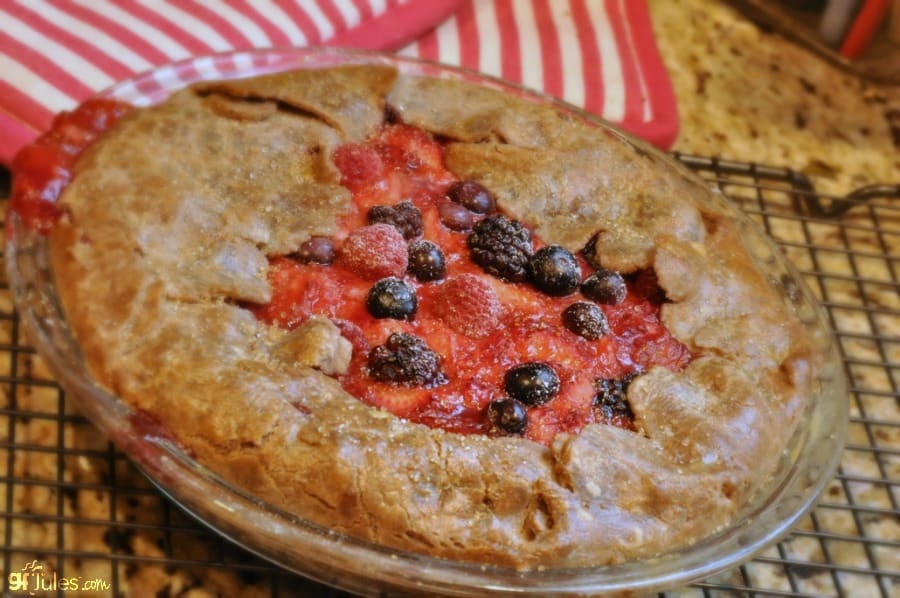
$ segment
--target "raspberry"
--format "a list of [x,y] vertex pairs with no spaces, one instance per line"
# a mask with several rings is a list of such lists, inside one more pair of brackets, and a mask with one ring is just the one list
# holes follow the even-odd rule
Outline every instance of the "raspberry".
[[422,213],[411,201],[403,201],[393,206],[387,206],[381,205],[372,207],[367,214],[369,224],[385,223],[397,228],[405,239],[409,240],[422,235],[423,231]]
[[500,215],[486,217],[476,224],[467,241],[472,260],[489,273],[505,281],[520,282],[527,279],[529,262],[532,252],[532,242],[531,233],[520,223]]
[[333,155],[333,161],[342,175],[341,184],[354,192],[361,190],[376,183],[384,176],[384,164],[378,152],[371,147],[362,144],[348,143],[337,148]]
[[408,263],[408,256],[406,243],[400,232],[393,226],[386,224],[376,224],[360,228],[350,233],[341,248],[338,258],[340,264],[367,280],[375,280],[391,276],[401,276],[405,273]]
[[421,339],[408,333],[393,333],[388,338],[385,344],[374,347],[369,355],[368,364],[370,376],[376,380],[411,387],[434,387],[447,381],[441,367],[441,358]]
[[436,298],[435,312],[440,319],[453,330],[471,338],[482,338],[488,335],[497,327],[502,309],[499,299],[490,283],[474,274],[463,274],[449,280],[442,285]]

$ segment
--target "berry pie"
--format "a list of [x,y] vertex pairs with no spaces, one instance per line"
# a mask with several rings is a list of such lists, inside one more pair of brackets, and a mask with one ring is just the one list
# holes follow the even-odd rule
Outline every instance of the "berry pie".
[[817,353],[786,300],[760,268],[739,216],[689,175],[614,133],[557,110],[467,82],[401,74],[389,66],[352,65],[197,84],[145,109],[96,100],[56,119],[53,129],[17,157],[13,211],[49,237],[54,278],[70,324],[96,380],[130,404],[155,433],[162,431],[202,464],[261,499],[328,528],[390,547],[451,559],[523,568],[600,565],[647,557],[687,546],[728,524],[771,474],[799,420],[817,368]]

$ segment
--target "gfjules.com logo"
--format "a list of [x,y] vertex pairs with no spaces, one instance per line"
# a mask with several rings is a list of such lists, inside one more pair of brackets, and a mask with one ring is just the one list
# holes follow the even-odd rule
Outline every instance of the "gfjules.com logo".
[[51,570],[38,560],[33,560],[22,567],[21,571],[9,573],[7,578],[8,592],[19,592],[34,596],[41,592],[74,591],[90,591],[107,590],[111,587],[109,582],[100,578],[58,577],[56,572]]

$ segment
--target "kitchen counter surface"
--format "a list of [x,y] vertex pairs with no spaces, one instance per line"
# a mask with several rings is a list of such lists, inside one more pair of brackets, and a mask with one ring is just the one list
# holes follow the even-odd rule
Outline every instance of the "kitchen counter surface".
[[671,77],[676,95],[681,126],[674,149],[685,152],[788,167],[814,177],[819,192],[843,194],[871,182],[900,182],[900,87],[870,85],[826,62],[813,53],[774,34],[764,32],[728,4],[714,0],[648,0],[659,48]]
[[[0,503],[17,516],[0,520],[0,530],[10,546],[35,548],[12,552],[4,562],[7,571],[19,570],[33,558],[55,562],[58,549],[66,551],[64,575],[105,581],[134,596],[337,596],[335,592],[290,576],[273,573],[267,565],[250,560],[236,571],[234,565],[248,558],[228,544],[213,539],[163,499],[123,457],[113,455],[103,438],[87,423],[73,417],[71,405],[62,402],[44,365],[30,353],[6,351],[12,380],[29,379],[39,383],[18,386],[14,404],[9,401],[11,385],[5,382],[0,400],[0,486]],[[870,214],[846,216],[855,225],[848,240],[845,226],[822,224],[817,228],[789,219],[774,222],[781,237],[801,239],[787,251],[821,298],[844,308],[832,311],[845,355],[854,365],[850,370],[852,386],[873,391],[854,398],[849,442],[866,450],[849,450],[842,465],[842,479],[831,483],[824,499],[832,508],[820,509],[800,524],[799,533],[763,554],[761,559],[710,580],[721,586],[716,596],[743,595],[747,586],[789,595],[889,596],[890,581],[867,570],[900,571],[896,506],[900,462],[896,457],[900,444],[896,399],[900,373],[900,301],[897,297],[900,213],[888,209],[876,211],[887,220],[873,225]],[[682,121],[675,151],[785,167],[807,174],[819,192],[840,195],[870,183],[900,182],[900,91],[866,84],[775,35],[761,31],[729,6],[712,0],[648,0],[659,46],[672,78]],[[0,321],[0,345],[15,346],[21,342],[15,323]],[[671,595],[701,596],[702,589],[690,588]],[[12,312],[7,294],[1,294],[2,314]],[[809,251],[809,245],[835,248],[827,253]],[[30,414],[10,421],[12,410]],[[817,271],[827,271],[834,279],[815,276]],[[872,338],[894,340],[873,344]],[[874,315],[865,306],[878,305]]]

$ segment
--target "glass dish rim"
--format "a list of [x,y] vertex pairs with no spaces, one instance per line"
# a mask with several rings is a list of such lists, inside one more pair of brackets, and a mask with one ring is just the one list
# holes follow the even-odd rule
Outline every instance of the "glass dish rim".
[[[816,474],[790,502],[787,514],[778,508],[797,484],[803,481],[797,467],[801,455],[809,456],[811,430],[801,424],[790,444],[794,451],[791,469],[784,471],[764,501],[759,497],[730,526],[679,551],[617,565],[521,571],[510,568],[446,560],[388,548],[331,531],[287,513],[222,480],[165,439],[139,432],[127,415],[134,411],[122,400],[94,384],[77,355],[60,354],[60,347],[78,347],[66,326],[63,310],[52,288],[52,280],[35,283],[20,266],[33,262],[39,267],[49,268],[41,248],[21,244],[28,233],[16,214],[8,214],[7,269],[14,300],[30,338],[68,394],[72,395],[86,414],[169,497],[214,530],[264,558],[300,574],[353,591],[366,590],[369,579],[396,588],[464,595],[469,591],[498,593],[603,593],[627,590],[651,591],[694,581],[734,566],[781,538],[809,511],[837,469],[847,430],[846,415],[823,441],[828,450],[819,452]],[[233,76],[248,76],[283,70],[348,62],[390,64],[404,70],[455,77],[501,89],[527,99],[542,102],[617,135],[624,142],[662,157],[671,166],[690,172],[673,159],[606,122],[566,102],[516,84],[470,70],[419,59],[377,52],[311,47],[222,53],[186,59],[136,75],[97,94],[105,98],[119,98],[138,89],[136,84],[149,79],[160,85],[160,94],[167,94],[191,82],[223,77],[223,73],[196,67],[203,62],[241,65],[268,58],[274,62],[234,71]],[[792,274],[815,315],[814,325],[825,329],[829,347],[822,349],[831,367],[831,384],[820,389],[832,413],[846,414],[849,408],[846,382],[837,357],[836,344],[808,287],[770,239],[779,260]],[[259,537],[272,542],[303,542],[321,552],[317,567],[299,564],[278,546],[260,545]],[[340,564],[350,554],[359,556],[369,575]],[[227,513],[245,511],[242,520],[267,529],[247,529]],[[761,531],[756,523],[777,512],[777,518]],[[178,73],[188,68],[198,77],[186,82]],[[810,400],[807,416],[815,416],[818,401]],[[217,496],[214,506],[203,502],[211,496]]]

